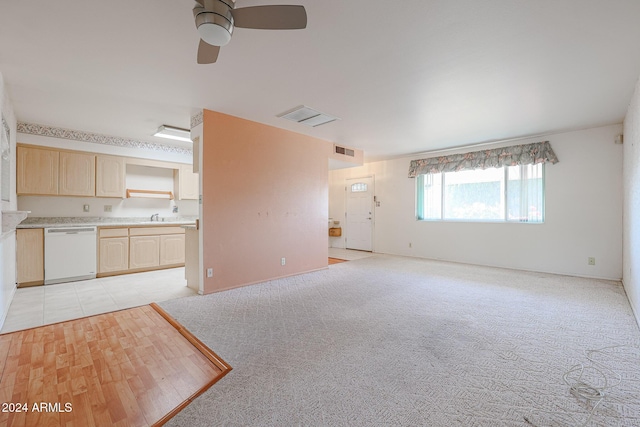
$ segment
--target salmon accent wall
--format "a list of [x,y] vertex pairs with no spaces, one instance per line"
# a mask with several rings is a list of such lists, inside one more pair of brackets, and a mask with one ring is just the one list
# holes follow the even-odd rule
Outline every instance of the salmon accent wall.
[[[277,128],[204,109],[202,152],[202,204],[201,223],[203,244],[204,294],[211,293],[277,278],[326,268],[328,261],[328,158],[333,146],[329,142]],[[213,277],[207,278],[206,271],[213,267]],[[281,258],[286,258],[286,265],[281,265]]]

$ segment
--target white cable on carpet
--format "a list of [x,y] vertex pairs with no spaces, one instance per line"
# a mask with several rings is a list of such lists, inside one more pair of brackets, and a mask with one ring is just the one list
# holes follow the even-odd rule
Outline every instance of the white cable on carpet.
[[[617,387],[622,383],[622,376],[608,365],[603,362],[595,360],[593,356],[599,354],[608,357],[611,355],[608,351],[624,348],[631,349],[638,348],[624,345],[614,345],[595,350],[585,350],[587,360],[592,364],[586,366],[581,363],[575,365],[568,370],[563,376],[563,380],[569,387],[569,392],[577,398],[581,398],[594,404],[586,420],[579,427],[585,427],[591,420],[597,408],[603,401],[609,397],[608,392]],[[599,377],[601,381],[596,384],[590,384],[583,380],[584,373],[591,373],[592,376]],[[577,373],[577,377],[573,376]]]
[[[593,350],[586,350],[585,354],[589,364],[578,363],[570,368],[564,373],[563,378],[564,382],[569,386],[569,392],[578,399],[582,399],[593,404],[585,421],[581,423],[576,422],[572,416],[566,414],[571,420],[569,425],[572,427],[586,427],[592,419],[597,408],[607,399],[618,400],[610,395],[610,391],[622,384],[622,375],[611,367],[611,356],[613,356],[613,351],[618,349],[639,350],[639,347],[624,345],[615,345]],[[534,427],[542,427],[544,426],[536,424],[532,418],[524,416],[524,421],[528,424]],[[594,358],[598,355],[606,356],[607,360],[603,361],[599,361]],[[624,356],[628,356],[631,354],[627,351]],[[585,375],[591,379],[584,379]]]

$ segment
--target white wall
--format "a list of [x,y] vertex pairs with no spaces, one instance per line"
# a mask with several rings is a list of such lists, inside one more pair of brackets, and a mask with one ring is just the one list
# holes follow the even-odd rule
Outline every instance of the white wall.
[[[374,175],[375,179],[375,193],[380,204],[375,210],[374,251],[378,252],[501,267],[620,280],[622,274],[622,146],[613,144],[615,137],[622,132],[622,124],[503,143],[494,146],[514,145],[549,140],[560,161],[556,165],[546,164],[546,220],[544,224],[437,222],[415,221],[415,179],[407,178],[410,159],[429,157],[424,155],[370,163],[358,168],[330,171],[330,204],[329,217],[344,222],[345,200],[345,179]],[[344,237],[330,239],[333,247],[344,247]],[[587,257],[596,257],[596,266],[587,265]]]
[[[15,252],[15,231],[0,235],[0,280],[2,280],[0,287],[0,329],[3,324],[16,287]],[[0,110],[8,124],[10,129],[11,159],[11,165],[10,176],[15,178],[15,163],[16,135],[16,121],[11,102],[5,88],[2,74],[0,72]],[[11,181],[10,202],[2,201],[2,211],[13,210],[17,210],[16,190],[15,182]]]
[[639,81],[628,109],[624,124],[624,160],[623,171],[624,199],[623,214],[624,218],[623,225],[623,281],[625,289],[639,324],[640,324],[640,81]]

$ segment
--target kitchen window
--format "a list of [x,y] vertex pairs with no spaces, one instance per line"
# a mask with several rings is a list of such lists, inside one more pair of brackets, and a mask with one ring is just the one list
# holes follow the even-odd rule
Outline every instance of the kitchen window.
[[517,222],[540,223],[544,222],[544,163],[511,166],[432,173],[417,175],[417,194],[416,215],[418,220],[482,221],[497,222]]

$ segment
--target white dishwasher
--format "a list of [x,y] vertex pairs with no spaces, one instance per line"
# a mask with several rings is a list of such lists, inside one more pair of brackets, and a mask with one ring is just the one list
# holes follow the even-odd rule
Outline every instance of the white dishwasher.
[[57,227],[44,229],[44,285],[95,278],[96,276],[97,252],[96,227],[92,226],[84,226],[80,227]]

